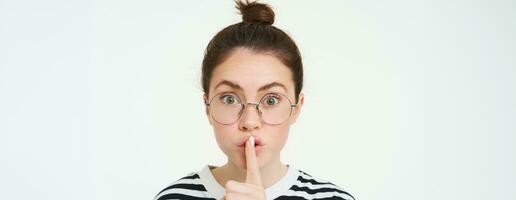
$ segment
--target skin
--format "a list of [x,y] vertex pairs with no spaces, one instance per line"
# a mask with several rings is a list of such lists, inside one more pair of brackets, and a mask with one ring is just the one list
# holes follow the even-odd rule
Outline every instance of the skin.
[[[276,125],[271,125],[264,123],[255,107],[248,106],[237,122],[227,125],[218,123],[211,116],[206,106],[206,114],[213,129],[219,147],[226,155],[228,159],[225,165],[212,169],[215,179],[227,189],[225,199],[265,199],[264,189],[274,184],[286,174],[288,167],[280,161],[280,153],[286,142],[290,126],[295,122],[299,115],[304,102],[304,96],[300,93],[298,104],[293,110],[289,118],[283,123]],[[204,96],[206,103],[220,92],[232,92],[238,95],[243,102],[258,103],[263,96],[270,93],[280,93],[286,95],[294,105],[295,101],[294,83],[292,79],[292,71],[273,55],[268,53],[257,53],[245,48],[235,48],[225,61],[217,66],[213,72],[208,95]],[[256,147],[249,145],[251,135],[261,142],[262,146]],[[278,84],[259,92],[261,87],[274,82]],[[240,88],[235,88],[227,84],[216,85],[224,81],[228,81]],[[237,146],[241,141],[246,141],[245,148]]]

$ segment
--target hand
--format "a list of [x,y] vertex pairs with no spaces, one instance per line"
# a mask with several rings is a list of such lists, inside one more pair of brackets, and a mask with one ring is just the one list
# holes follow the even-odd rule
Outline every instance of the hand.
[[246,164],[247,168],[246,181],[245,183],[234,181],[231,180],[227,182],[225,187],[226,191],[226,195],[221,199],[226,200],[265,200],[265,192],[262,184],[261,179],[258,162],[257,161],[254,145],[254,139],[252,135],[247,141],[245,147]]

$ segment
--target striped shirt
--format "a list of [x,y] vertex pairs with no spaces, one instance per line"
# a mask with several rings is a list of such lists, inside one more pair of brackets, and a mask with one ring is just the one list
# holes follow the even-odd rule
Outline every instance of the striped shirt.
[[[271,186],[265,189],[266,198],[269,200],[296,200],[313,199],[324,200],[355,200],[352,195],[335,185],[329,182],[315,178],[301,170],[297,170],[289,166],[286,174],[277,182]],[[158,193],[154,200],[186,199],[199,200],[217,200],[222,198],[225,193],[224,187],[219,184],[214,177],[211,171],[214,167],[207,164],[202,171],[191,173],[184,177],[176,181]]]

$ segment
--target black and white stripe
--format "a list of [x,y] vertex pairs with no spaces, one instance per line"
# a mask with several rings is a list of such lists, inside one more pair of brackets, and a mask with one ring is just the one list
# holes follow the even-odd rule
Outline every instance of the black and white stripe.
[[[352,195],[335,185],[327,181],[315,178],[308,174],[298,169],[298,174],[297,179],[287,191],[277,196],[274,200],[309,200],[307,199],[316,200],[356,200]],[[187,199],[196,200],[217,200],[212,197],[200,180],[200,177],[198,173],[192,173],[175,182],[158,193],[154,199],[155,200]]]
[[275,199],[276,200],[303,200],[307,199],[328,200],[356,200],[353,196],[330,182],[315,178],[308,174],[302,171],[298,170],[300,173],[298,177],[296,182],[292,186],[285,194]]
[[200,176],[196,173],[192,173],[178,180],[158,193],[154,199],[155,200],[161,200],[180,199],[203,200],[216,200],[213,198],[209,198],[209,194],[204,186],[200,182]]

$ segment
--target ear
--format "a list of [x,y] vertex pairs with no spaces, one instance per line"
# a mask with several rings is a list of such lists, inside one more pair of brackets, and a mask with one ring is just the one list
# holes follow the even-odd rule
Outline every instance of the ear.
[[290,121],[290,125],[294,124],[297,120],[301,112],[301,110],[304,104],[304,94],[302,93],[300,93],[298,101],[296,108],[295,106],[292,112],[292,117]]
[[207,104],[209,102],[208,97],[209,96],[205,93],[203,96],[203,98],[205,109],[205,113],[207,117],[210,124],[211,126],[212,124],[211,117],[209,112],[209,108]]

